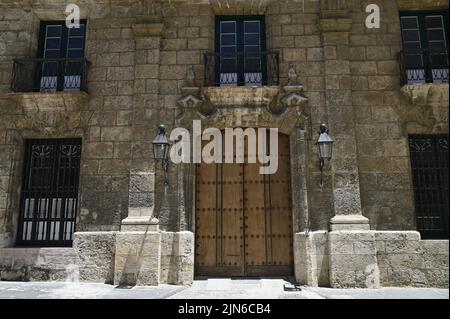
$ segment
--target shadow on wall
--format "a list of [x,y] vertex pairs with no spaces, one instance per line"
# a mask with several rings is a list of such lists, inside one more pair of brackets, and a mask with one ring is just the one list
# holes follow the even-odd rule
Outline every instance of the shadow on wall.
[[126,256],[122,271],[121,271],[118,279],[118,283],[116,279],[116,283],[120,286],[136,286],[143,280],[146,282],[145,278],[141,278],[147,275],[148,276],[147,272],[142,272],[144,266],[145,268],[144,257],[145,245],[148,238],[149,233],[154,226],[155,225],[147,225],[147,226],[141,240],[138,241],[139,244],[138,247],[128,247],[128,252]]

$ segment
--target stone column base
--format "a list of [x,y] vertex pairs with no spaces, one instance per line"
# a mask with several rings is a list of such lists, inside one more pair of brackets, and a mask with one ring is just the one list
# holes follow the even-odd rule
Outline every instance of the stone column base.
[[153,217],[149,216],[128,216],[126,219],[122,220],[121,230],[122,232],[145,231],[156,231],[158,230],[159,220]]
[[380,275],[378,267],[375,236],[375,232],[369,231],[332,231],[328,234],[329,258],[329,266],[330,286],[334,288],[380,288]]
[[342,230],[370,230],[369,219],[359,214],[353,215],[338,215],[334,216],[331,220],[331,226],[330,226],[332,231],[337,230],[335,231]]
[[161,260],[160,283],[164,284],[187,285],[192,284],[194,277],[194,233],[187,231],[180,232],[161,232]]
[[328,239],[328,231],[315,231],[313,232],[302,232],[294,234],[294,258],[295,276],[297,283],[313,287],[322,286],[329,286],[329,257],[327,241]]
[[116,238],[116,251],[115,258],[114,281],[114,285],[126,285],[151,286],[158,285],[160,280],[161,239],[161,234],[156,227],[155,231],[130,231],[117,233]]

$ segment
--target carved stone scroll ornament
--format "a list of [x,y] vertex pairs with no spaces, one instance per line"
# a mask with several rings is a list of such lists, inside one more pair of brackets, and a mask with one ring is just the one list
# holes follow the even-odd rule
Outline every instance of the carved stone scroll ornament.
[[306,110],[306,107],[308,99],[304,96],[303,91],[304,90],[303,85],[298,82],[298,77],[295,70],[292,66],[288,71],[288,84],[283,87],[283,91],[275,101],[271,103],[268,107],[269,112],[275,115],[280,115],[286,112],[290,108],[295,108],[298,112],[299,115],[306,117],[310,116]]
[[190,122],[194,119],[199,117],[202,118],[206,118],[212,116],[216,112],[216,108],[212,104],[207,97],[203,95],[199,95],[200,89],[197,87],[185,87],[181,89],[184,94],[182,98],[177,101],[179,112],[176,119],[177,124],[186,124]]
[[395,105],[395,110],[399,117],[399,122],[401,123],[402,133],[405,136],[408,132],[408,125],[415,123],[431,132],[434,129],[438,121],[435,114],[434,115],[433,106],[428,102],[431,100],[436,99],[436,95],[440,100],[443,95],[448,95],[448,86],[424,85],[406,85],[401,88],[402,99],[400,105]]
[[192,81],[188,81],[185,87],[181,88],[182,97],[177,102],[179,112],[176,118],[176,124],[185,127],[190,127],[193,119],[202,119],[202,125],[222,129],[228,127],[278,127],[284,134],[289,134],[296,128],[304,128],[310,113],[307,110],[308,100],[303,93],[303,86],[298,83],[296,71],[292,67],[288,73],[289,81],[285,87],[274,86],[252,87],[210,87],[201,89],[195,86]]

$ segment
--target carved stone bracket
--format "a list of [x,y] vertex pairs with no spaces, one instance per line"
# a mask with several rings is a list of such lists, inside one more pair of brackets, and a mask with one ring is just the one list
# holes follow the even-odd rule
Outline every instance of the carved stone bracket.
[[177,105],[180,111],[176,119],[177,122],[183,121],[188,121],[197,115],[201,118],[211,116],[215,113],[216,109],[210,102],[209,99],[200,93],[200,88],[194,86],[182,87],[181,90],[183,97],[177,101]]
[[87,111],[88,94],[84,92],[66,92],[38,93],[33,92],[31,93],[11,93],[8,95],[11,101],[22,114],[22,115],[16,123],[16,128],[22,130],[26,133],[36,133],[43,134],[47,136],[58,135],[81,135],[87,126],[83,124],[82,113]]
[[399,117],[399,121],[401,125],[403,135],[414,132],[408,132],[408,127],[411,125],[420,127],[427,132],[441,131],[446,130],[439,127],[442,123],[438,119],[435,113],[434,106],[437,105],[437,101],[443,101],[448,95],[448,84],[410,84],[402,87],[401,90],[402,99],[400,105],[395,106],[395,110]]
[[304,117],[304,118],[309,117],[309,112],[306,111],[307,102],[308,100],[303,93],[304,89],[303,85],[298,82],[298,76],[294,68],[292,66],[288,71],[288,84],[284,86],[282,92],[280,93],[277,101],[269,106],[269,111],[276,115],[282,114],[290,108],[295,108],[298,114]]
[[405,85],[401,88],[401,92],[403,96],[403,97],[407,99],[409,103],[416,105],[422,104],[426,105],[427,103],[428,97],[430,93],[431,85],[426,85],[420,84],[422,85]]
[[279,110],[271,110],[275,114],[281,111],[282,114],[286,109],[291,108],[295,108],[300,112],[298,113],[306,117],[310,116],[306,110],[306,107],[308,99],[304,96],[303,91],[303,85],[291,85],[284,87],[284,94],[280,98],[280,103],[277,105],[281,106],[282,110],[278,109]]
[[309,117],[307,109],[307,99],[303,93],[303,86],[297,83],[297,78],[295,70],[291,69],[289,75],[289,84],[283,87],[276,86],[242,87],[208,87],[200,88],[192,85],[192,81],[189,81],[188,86],[181,88],[182,97],[176,102],[180,112],[176,118],[176,125],[190,128],[193,120],[198,119],[202,120],[202,124],[221,129],[228,127],[268,127],[277,128],[285,134],[289,134],[297,127],[304,129],[306,123],[305,119]]

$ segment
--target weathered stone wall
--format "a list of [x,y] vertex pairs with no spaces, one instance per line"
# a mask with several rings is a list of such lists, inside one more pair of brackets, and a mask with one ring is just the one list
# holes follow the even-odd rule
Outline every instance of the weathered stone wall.
[[[407,133],[448,133],[448,84],[400,86],[400,72],[396,55],[402,49],[398,10],[443,8],[449,5],[444,1],[374,0],[381,8],[381,28],[367,30],[364,25],[366,0],[340,1],[342,8],[335,8],[327,1],[260,0],[256,1],[235,0],[226,2],[203,0],[195,1],[81,0],[82,18],[87,18],[86,58],[91,62],[88,79],[89,93],[69,94],[9,94],[13,58],[36,57],[39,20],[63,20],[66,1],[56,0],[23,1],[5,0],[0,2],[0,247],[14,247],[18,221],[24,138],[46,138],[79,137],[83,138],[79,211],[77,215],[77,230],[84,233],[75,236],[74,246],[77,251],[81,277],[87,280],[112,282],[116,232],[132,209],[145,209],[159,219],[161,232],[161,272],[155,272],[152,281],[188,283],[193,273],[190,248],[193,241],[185,231],[195,231],[193,185],[195,168],[191,165],[169,165],[169,187],[164,187],[161,167],[153,162],[150,144],[160,123],[166,124],[169,132],[178,122],[180,109],[177,103],[193,72],[193,84],[201,88],[203,81],[203,52],[214,50],[214,16],[222,15],[265,14],[268,50],[280,50],[280,73],[282,87],[288,83],[288,69],[295,68],[308,104],[298,115],[299,124],[290,132],[293,175],[294,205],[300,213],[295,215],[294,233],[308,230],[327,231],[333,214],[360,211],[369,219],[372,230],[415,230],[415,218]],[[295,261],[299,268],[306,266],[311,272],[297,274],[310,283],[327,284],[328,258],[322,233],[310,232],[311,237],[294,236],[299,246]],[[220,127],[229,123],[263,123],[284,126],[284,117],[271,115],[264,108],[241,108],[237,110],[223,109],[220,114],[204,121]],[[315,142],[319,123],[330,123],[331,134],[336,140],[333,161],[325,166],[323,187],[321,185]],[[409,258],[407,254],[384,253],[380,248],[377,253],[381,284],[420,283],[422,279],[400,279],[407,270],[394,273],[389,265],[394,258]],[[444,279],[422,264],[427,284],[439,285]],[[420,257],[429,264],[438,265],[443,254],[437,253]],[[445,243],[420,241],[419,246],[441,249]],[[331,268],[340,263],[343,257],[330,258]],[[377,235],[369,240],[380,245]],[[437,269],[448,273],[448,265]]]
[[[381,8],[381,29],[365,29],[364,22],[366,17],[365,2],[353,1],[349,9],[353,23],[350,38],[350,59],[352,94],[357,142],[358,161],[363,214],[369,218],[372,229],[385,230],[415,230],[414,205],[407,133],[448,133],[448,97],[443,93],[436,93],[434,98],[418,106],[402,94],[400,88],[400,73],[397,55],[402,47],[398,8],[395,1],[373,1]],[[448,85],[432,84],[434,91],[448,90]],[[412,85],[411,90],[421,90],[427,85]]]
[[114,285],[158,285],[160,281],[161,239],[161,232],[155,231],[138,231],[134,232],[118,232],[116,236],[116,248],[114,260]]
[[[77,230],[119,230],[120,221],[126,216],[128,205],[128,159],[130,152],[130,127],[132,104],[135,47],[131,32],[131,24],[139,10],[133,5],[135,1],[111,4],[101,1],[82,1],[78,3],[82,8],[82,17],[88,19],[86,42],[86,57],[91,63],[88,80],[89,96],[83,99],[77,98],[71,105],[67,105],[67,94],[62,94],[64,98],[56,97],[60,94],[46,95],[47,103],[41,94],[28,94],[29,99],[25,99],[23,94],[11,95],[9,91],[13,58],[28,57],[35,57],[39,20],[64,20],[65,2],[55,1],[41,1],[32,3],[20,1],[3,1],[0,5],[2,23],[0,25],[1,42],[0,59],[1,76],[0,99],[0,182],[1,203],[0,207],[2,245],[13,245],[17,224],[22,166],[23,138],[41,138],[83,137],[80,194],[80,202],[77,223]],[[39,107],[34,107],[28,100],[39,99]]]
[[161,232],[161,258],[160,279],[160,283],[167,284],[173,284],[184,285],[192,283],[194,271],[194,234],[191,232],[184,231],[186,232]]
[[79,278],[82,281],[107,283],[112,284],[114,279],[115,244],[116,232],[79,232],[75,233],[73,245],[76,256],[76,264],[78,268]]
[[294,235],[295,277],[298,283],[313,286],[330,286],[338,288],[367,288],[390,287],[429,287],[448,288],[449,260],[449,240],[421,240],[419,232],[413,231],[343,231],[298,233]]
[[13,281],[66,281],[78,280],[78,268],[76,258],[76,254],[73,248],[0,248],[0,280]]
[[448,240],[420,240],[420,234],[417,232],[376,232],[375,237],[377,248],[377,256],[380,272],[380,278],[382,286],[396,286],[433,287],[448,288],[449,272],[449,244]]
[[[203,53],[214,50],[214,33],[215,25],[214,21],[215,17],[210,4],[194,4],[188,1],[170,5],[166,4],[162,12],[164,24],[164,30],[161,41],[160,53],[159,96],[157,106],[160,110],[157,116],[159,123],[164,123],[169,133],[174,126],[178,111],[177,101],[180,97],[182,87],[187,85],[188,72],[193,72],[195,85],[203,86]],[[178,165],[170,164],[169,169],[170,184],[166,189],[163,185],[161,168],[157,166],[157,188],[154,195],[160,199],[155,204],[155,211],[160,223],[161,230],[176,231],[190,230],[186,222],[186,214],[193,214],[187,210],[185,199],[190,190],[185,188],[183,184],[183,169]],[[155,126],[151,126],[147,129],[151,135],[150,141],[156,133]]]
[[317,232],[301,233],[296,233],[294,236],[294,251],[295,271],[295,277],[298,282],[304,284],[311,286],[329,286],[329,260],[328,233],[325,231],[315,231]]
[[280,50],[280,75],[282,84],[286,84],[288,80],[287,76],[289,68],[293,67],[297,72],[298,80],[304,87],[305,95],[308,99],[308,131],[306,131],[306,150],[305,158],[307,166],[304,174],[308,191],[308,216],[301,216],[301,220],[308,220],[309,225],[301,224],[299,230],[303,230],[307,227],[313,230],[321,230],[328,229],[330,219],[333,215],[332,185],[329,164],[325,167],[323,187],[320,187],[320,174],[317,159],[315,140],[318,136],[318,128],[321,123],[328,123],[328,118],[325,100],[324,53],[319,25],[320,13],[320,1],[293,2],[289,1],[274,1],[269,4],[266,15],[267,33],[267,43],[269,50]]

